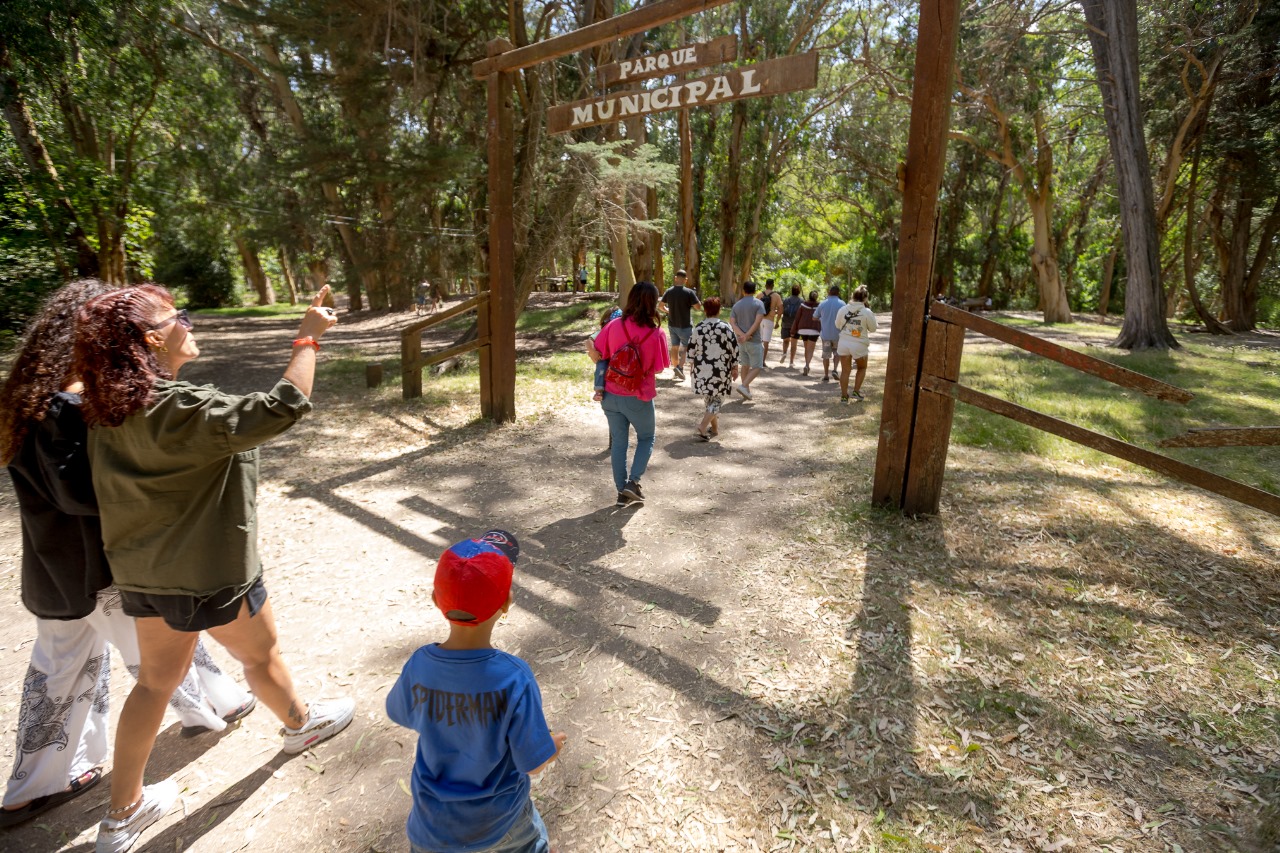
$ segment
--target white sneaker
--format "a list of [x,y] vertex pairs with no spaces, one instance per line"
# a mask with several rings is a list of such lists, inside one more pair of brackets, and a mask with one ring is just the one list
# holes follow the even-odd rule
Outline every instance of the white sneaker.
[[283,750],[288,754],[297,754],[339,733],[349,725],[354,716],[354,701],[349,698],[321,702],[310,703],[308,720],[301,729],[283,728],[284,743]]
[[744,399],[749,400],[753,398],[748,388],[744,385],[739,384],[736,388],[736,390]]
[[124,853],[133,847],[144,831],[159,820],[172,807],[178,795],[178,786],[172,779],[167,780],[143,788],[141,804],[133,814],[121,820],[106,818],[100,822],[95,849],[96,853]]

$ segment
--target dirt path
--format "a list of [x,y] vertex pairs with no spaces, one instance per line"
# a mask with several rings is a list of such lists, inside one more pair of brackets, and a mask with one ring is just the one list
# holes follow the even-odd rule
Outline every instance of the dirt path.
[[[805,637],[820,605],[793,574],[806,543],[793,540],[793,521],[813,500],[815,480],[829,475],[822,448],[847,421],[876,418],[879,390],[863,405],[840,406],[837,385],[771,365],[756,384],[756,402],[725,405],[720,441],[704,445],[691,440],[699,406],[687,386],[660,379],[658,442],[645,485],[649,502],[640,510],[616,510],[605,448],[607,432],[597,407],[574,400],[561,417],[503,428],[470,427],[448,441],[429,443],[402,423],[372,423],[369,437],[336,434],[319,391],[317,414],[264,450],[260,510],[265,577],[277,609],[287,657],[305,696],[355,695],[359,714],[351,730],[308,755],[290,759],[278,752],[277,722],[263,709],[227,735],[182,740],[173,721],[162,731],[151,776],[173,775],[185,789],[180,807],[148,836],[141,850],[406,850],[403,832],[414,737],[386,720],[382,707],[386,691],[411,649],[444,635],[429,599],[431,570],[442,547],[494,525],[513,530],[523,543],[514,608],[496,642],[531,662],[540,680],[549,721],[571,734],[564,758],[536,792],[551,831],[561,850],[771,848],[770,819],[787,786],[770,768],[769,746],[784,694],[762,689],[779,669],[808,668],[824,653]],[[0,761],[8,761],[33,624],[18,602],[16,513],[8,484],[0,496],[0,602]],[[192,366],[190,379],[238,389],[269,386],[279,371],[270,359],[292,321],[224,321],[204,326],[200,339],[207,356]],[[107,796],[105,786],[2,840],[12,850],[87,850]],[[128,682],[116,666],[114,705],[118,711]],[[881,367],[883,339],[872,362]]]

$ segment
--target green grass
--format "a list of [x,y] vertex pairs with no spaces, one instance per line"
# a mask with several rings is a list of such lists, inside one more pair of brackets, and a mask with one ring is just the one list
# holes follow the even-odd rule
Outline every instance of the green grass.
[[[1089,350],[1089,354],[1188,390],[1196,397],[1185,405],[1158,400],[1017,350],[967,350],[963,359],[961,382],[977,390],[1134,444],[1153,449],[1156,442],[1193,428],[1217,426],[1272,426],[1280,424],[1280,352],[1239,347],[1222,347],[1184,339],[1182,350],[1166,353]],[[952,436],[957,443],[1000,450],[1032,453],[1043,457],[1098,462],[1112,458],[968,405],[957,406]],[[1159,449],[1172,457],[1271,491],[1280,491],[1280,448]]]
[[604,306],[612,303],[594,302],[583,302],[561,307],[524,311],[517,319],[517,331],[528,334],[542,334],[571,332],[578,333],[594,331],[599,325],[598,314]]
[[286,302],[263,306],[240,306],[232,307],[192,309],[192,313],[198,316],[225,317],[233,318],[244,317],[274,317],[299,315],[304,314],[310,302],[301,302],[297,305],[291,305]]

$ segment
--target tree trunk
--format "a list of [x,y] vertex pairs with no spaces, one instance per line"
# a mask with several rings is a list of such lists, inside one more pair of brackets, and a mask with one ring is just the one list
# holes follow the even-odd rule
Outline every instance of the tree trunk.
[[[57,219],[62,220],[53,228],[55,237],[61,244],[55,243],[54,249],[66,248],[75,253],[77,276],[94,278],[99,273],[97,256],[87,237],[67,196],[51,157],[40,135],[26,103],[17,78],[13,75],[6,42],[0,33],[0,103],[14,140],[28,168],[39,196],[53,207]],[[41,185],[48,185],[49,194],[39,193]]]
[[1108,313],[1116,262],[1120,246],[1114,243],[1104,263],[1097,312],[1101,317],[1106,317]]
[[287,252],[283,246],[278,249],[278,256],[284,278],[288,289],[290,305],[297,305],[299,300],[297,284]]
[[678,114],[678,135],[680,155],[679,220],[681,238],[681,250],[683,254],[683,267],[688,274],[688,282],[696,291],[699,286],[699,251],[697,241],[694,202],[692,137],[689,109],[681,109]]
[[1139,74],[1136,0],[1082,0],[1104,111],[1108,139],[1116,174],[1128,274],[1124,323],[1114,345],[1133,350],[1178,348],[1165,318],[1151,168],[1145,139],[1138,88]]
[[1072,317],[1065,290],[1061,280],[1051,226],[1052,206],[1052,193],[1047,191],[1036,192],[1029,190],[1026,197],[1032,213],[1033,227],[1032,263],[1045,323],[1071,322]]
[[1195,311],[1211,334],[1231,334],[1230,328],[1213,317],[1202,303],[1195,281],[1195,277],[1198,265],[1194,250],[1196,188],[1202,149],[1197,145],[1193,158],[1187,194],[1183,250],[1183,266],[1185,285]]
[[981,269],[977,296],[984,298],[989,297],[999,256],[1000,213],[1008,186],[1009,171],[1003,170],[997,189],[995,201],[990,216],[984,248],[984,259]]
[[732,116],[728,154],[728,164],[725,178],[726,184],[721,201],[721,232],[719,294],[725,304],[731,303],[737,292],[737,284],[734,280],[738,217],[741,200],[741,152],[746,120],[746,102],[742,100],[732,103],[731,110]]
[[261,265],[256,248],[251,245],[242,235],[236,235],[234,239],[241,258],[246,280],[255,290],[259,305],[271,305],[276,303],[274,291],[269,282]]

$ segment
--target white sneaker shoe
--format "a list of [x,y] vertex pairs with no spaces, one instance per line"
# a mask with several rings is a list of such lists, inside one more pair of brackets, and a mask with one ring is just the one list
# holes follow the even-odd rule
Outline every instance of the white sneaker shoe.
[[736,388],[737,393],[739,393],[744,399],[749,400],[753,398],[748,388],[744,385],[739,384]]
[[348,698],[328,701],[310,703],[307,723],[299,729],[283,728],[284,743],[283,750],[288,754],[297,754],[339,733],[349,725],[354,716],[354,701]]
[[120,820],[105,818],[100,822],[95,849],[96,853],[124,853],[133,847],[144,831],[159,820],[172,807],[178,795],[178,786],[173,780],[167,779],[156,784],[144,787],[140,806],[131,816]]

